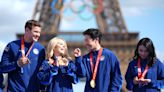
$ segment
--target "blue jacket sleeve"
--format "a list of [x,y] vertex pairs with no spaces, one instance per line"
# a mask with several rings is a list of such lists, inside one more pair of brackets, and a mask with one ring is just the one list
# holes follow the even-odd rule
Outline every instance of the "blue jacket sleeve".
[[48,61],[44,61],[42,64],[42,65],[39,72],[38,72],[37,76],[40,81],[41,84],[45,85],[49,85],[51,82],[53,78],[53,76],[58,74],[58,67],[56,66],[49,65]]
[[132,68],[131,63],[129,63],[125,76],[126,83],[126,87],[128,90],[132,90],[133,88],[133,81],[132,70],[131,66]]
[[78,78],[76,73],[77,67],[76,69],[75,62],[74,64],[71,60],[70,63],[69,63],[67,72],[69,76],[71,76],[73,80],[73,81],[71,82],[75,84],[79,82],[79,78]]
[[110,56],[111,64],[111,76],[110,74],[111,78],[109,88],[110,92],[120,92],[120,89],[121,91],[123,81],[121,73],[120,68],[119,62],[115,55],[114,54]]
[[151,80],[151,83],[149,84],[153,85],[151,86],[156,88],[159,89],[163,89],[164,87],[164,64],[158,60],[156,61],[157,65],[157,80]]
[[75,64],[77,68],[77,72],[76,70],[77,74],[77,76],[82,78],[83,77],[87,76],[86,75],[86,72],[84,62],[84,56],[83,58],[81,57],[76,57],[75,60]]
[[0,66],[1,72],[6,73],[10,72],[14,70],[18,67],[17,62],[18,61],[14,61],[14,54],[11,47],[10,42],[5,48],[1,59]]

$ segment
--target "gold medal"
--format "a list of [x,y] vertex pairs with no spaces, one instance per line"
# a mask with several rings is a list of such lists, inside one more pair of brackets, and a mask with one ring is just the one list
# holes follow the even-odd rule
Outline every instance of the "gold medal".
[[96,85],[95,80],[92,79],[90,82],[90,86],[93,88],[95,88]]

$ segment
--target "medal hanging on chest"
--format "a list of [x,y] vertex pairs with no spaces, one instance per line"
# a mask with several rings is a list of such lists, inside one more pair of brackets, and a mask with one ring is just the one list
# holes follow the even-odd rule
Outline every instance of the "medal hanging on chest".
[[[22,36],[21,41],[21,48],[22,58],[28,57],[29,54],[33,47],[34,43],[34,41],[32,44],[26,54],[25,53],[25,49],[24,38]],[[23,68],[21,68],[21,73],[23,73]],[[30,63],[29,59],[28,60]]]
[[[142,79],[141,80],[145,78],[146,73],[147,73],[149,68],[147,64],[144,71],[142,74],[141,67],[140,62],[141,64],[140,58],[139,58],[137,63],[138,69],[138,79]],[[142,82],[139,81],[138,85],[139,83],[139,87],[144,86],[142,83]]]
[[100,48],[99,53],[98,51],[98,55],[96,61],[95,67],[94,68],[93,59],[93,55],[94,54],[90,53],[90,62],[92,73],[92,78],[90,82],[90,86],[93,88],[95,88],[96,84],[95,79],[96,79],[97,71],[100,61],[100,56],[101,58],[103,48]]

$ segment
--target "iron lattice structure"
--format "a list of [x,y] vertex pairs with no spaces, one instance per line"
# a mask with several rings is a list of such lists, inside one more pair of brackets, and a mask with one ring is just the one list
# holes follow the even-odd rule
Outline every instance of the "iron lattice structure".
[[[120,61],[122,73],[124,77],[124,75],[128,64],[133,55],[134,50],[138,41],[138,33],[136,32],[128,32],[128,30],[125,24],[120,8],[119,1],[117,0],[88,0],[93,2],[91,3],[96,6],[98,5],[98,8],[95,8],[94,16],[96,17],[96,21],[99,29],[100,29],[103,34],[102,45],[107,48],[113,50],[118,57]],[[41,34],[40,42],[45,46],[46,46],[48,41],[52,38],[59,35],[66,35],[71,37],[74,35],[82,35],[82,34],[79,30],[72,32],[73,31],[67,32],[61,32],[61,30],[59,30],[60,23],[62,18],[61,13],[62,10],[65,4],[64,5],[64,0],[37,0],[36,3],[33,13],[32,18],[40,21],[43,30]],[[78,47],[79,48],[81,48],[82,52],[85,53],[87,52],[84,46],[83,45],[82,41],[67,41],[67,42],[69,49],[70,54],[73,55],[73,50]],[[123,87],[122,91],[125,92],[126,92],[125,85],[123,85]],[[54,15],[53,11],[54,11],[52,7],[54,7],[56,13]],[[17,34],[17,37],[20,37],[20,34]],[[81,1],[79,0],[70,0],[73,1]]]

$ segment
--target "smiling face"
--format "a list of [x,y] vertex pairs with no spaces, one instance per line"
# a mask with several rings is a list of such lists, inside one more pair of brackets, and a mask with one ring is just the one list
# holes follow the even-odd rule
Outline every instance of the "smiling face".
[[138,53],[141,59],[146,59],[148,57],[149,53],[146,47],[142,45],[141,44],[138,48]]
[[24,33],[28,36],[26,36],[28,39],[28,41],[38,41],[38,40],[40,36],[41,31],[41,27],[37,26],[33,26],[35,27],[32,27],[31,31],[29,28],[26,28],[26,32]]
[[98,41],[97,39],[93,39],[88,35],[84,35],[84,44],[89,51],[91,51],[95,49],[97,45]]
[[65,41],[61,40],[59,41],[58,41],[54,49],[54,53],[61,55],[67,54],[66,53],[67,47]]

